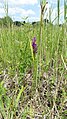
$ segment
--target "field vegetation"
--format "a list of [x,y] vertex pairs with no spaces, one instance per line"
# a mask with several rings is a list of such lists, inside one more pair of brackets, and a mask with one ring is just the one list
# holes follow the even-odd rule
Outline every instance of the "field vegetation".
[[[67,65],[66,67],[67,61],[67,46],[66,25],[66,0],[64,3],[64,23],[61,25],[59,25],[59,16],[60,18],[59,7],[60,1],[58,0],[58,4],[57,9],[58,7],[57,14],[58,12],[57,20],[57,24],[54,25],[50,20],[47,24],[47,22],[44,22],[44,15],[43,15],[46,2],[41,2],[40,4],[41,8],[41,12],[40,21],[36,23],[35,21],[33,24],[24,22],[23,25],[18,26],[14,24],[10,17],[8,17],[7,12],[5,18],[1,19],[0,34],[0,119],[66,119],[67,115],[67,78]],[[6,18],[10,20],[4,20]]]

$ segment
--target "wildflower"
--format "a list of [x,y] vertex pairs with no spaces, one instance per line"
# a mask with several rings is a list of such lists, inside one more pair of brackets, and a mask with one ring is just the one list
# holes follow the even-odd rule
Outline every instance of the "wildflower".
[[37,52],[37,46],[36,42],[36,38],[35,36],[32,40],[32,44],[33,52],[34,56]]

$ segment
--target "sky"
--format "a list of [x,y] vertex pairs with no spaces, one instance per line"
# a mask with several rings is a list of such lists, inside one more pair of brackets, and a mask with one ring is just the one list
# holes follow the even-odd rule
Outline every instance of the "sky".
[[[40,4],[39,0],[8,0],[8,14],[13,20],[14,21],[24,21],[26,17],[28,17],[27,21],[31,22],[35,21],[39,21],[40,19]],[[46,5],[47,10],[45,14],[44,12],[44,18],[50,19],[49,18],[49,11],[50,7],[52,11],[51,18],[52,21],[56,18],[57,14],[57,0],[45,0],[49,3]],[[64,20],[64,0],[60,0],[60,14],[61,12],[60,19],[60,25]],[[5,0],[0,0],[0,18],[4,17],[5,16],[4,3]]]

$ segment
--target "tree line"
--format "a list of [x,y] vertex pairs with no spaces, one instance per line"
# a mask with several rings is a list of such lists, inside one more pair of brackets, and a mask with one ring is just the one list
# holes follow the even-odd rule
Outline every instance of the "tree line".
[[[20,26],[19,27],[22,25],[26,24],[26,23],[24,20],[23,22],[17,21],[13,21],[11,17],[7,16],[6,16],[2,18],[0,18],[0,28],[1,26],[8,27],[12,25],[12,24],[16,26]],[[37,22],[35,21],[31,23],[34,27],[34,25],[39,25],[40,22],[38,20]],[[45,24],[50,23],[48,19],[44,19],[44,22]]]
[[23,22],[17,21],[13,21],[11,17],[7,16],[3,17],[5,18],[0,18],[0,28],[2,26],[7,27],[13,25],[11,24],[18,26],[24,25],[26,22],[24,20]]

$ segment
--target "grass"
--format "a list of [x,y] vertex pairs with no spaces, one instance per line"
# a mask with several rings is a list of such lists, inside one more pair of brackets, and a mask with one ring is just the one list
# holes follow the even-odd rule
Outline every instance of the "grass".
[[[66,77],[67,77],[66,73],[67,69],[66,62],[67,64],[67,55],[66,50],[67,52],[66,35],[66,21],[60,28],[59,25],[53,25],[52,24],[42,25],[43,21],[43,19],[41,19],[41,23],[39,27],[39,25],[37,25],[33,28],[31,24],[25,24],[24,26],[20,27],[16,27],[12,25],[11,27],[7,28],[2,27],[0,30],[0,119],[34,119],[38,117],[39,118],[44,119],[42,118],[53,119],[65,119],[67,115],[66,107],[67,101],[67,81]],[[33,58],[33,54],[31,45],[32,39],[35,36],[37,40],[37,42],[36,40],[38,50],[37,51],[35,58]],[[58,24],[59,24],[59,10],[58,12]],[[65,19],[67,18],[64,15]],[[58,6],[59,8],[59,4],[58,2]]]

